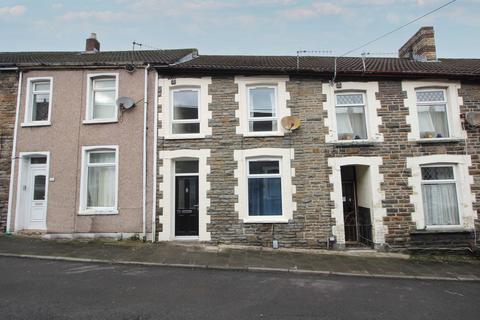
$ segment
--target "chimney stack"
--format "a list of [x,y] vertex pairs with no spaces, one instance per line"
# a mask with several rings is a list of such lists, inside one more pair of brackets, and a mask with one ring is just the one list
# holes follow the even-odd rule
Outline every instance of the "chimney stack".
[[437,61],[436,50],[434,34],[434,30],[432,26],[425,26],[427,27],[422,27],[398,50],[399,58],[407,58],[416,60],[427,61]]
[[100,42],[97,40],[96,33],[91,33],[90,37],[87,39],[86,40],[86,47],[85,51],[88,52],[99,52],[100,50]]

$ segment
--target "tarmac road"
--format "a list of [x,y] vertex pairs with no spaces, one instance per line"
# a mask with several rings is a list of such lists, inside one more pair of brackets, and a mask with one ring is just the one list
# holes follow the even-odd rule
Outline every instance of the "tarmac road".
[[158,267],[143,267],[0,257],[0,319],[231,319],[415,319],[480,319],[480,282],[401,280],[335,276],[316,276],[296,274],[260,272],[244,272]]

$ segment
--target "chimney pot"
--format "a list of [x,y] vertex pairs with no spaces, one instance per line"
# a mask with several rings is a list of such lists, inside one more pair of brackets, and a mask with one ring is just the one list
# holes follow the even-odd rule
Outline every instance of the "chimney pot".
[[399,50],[399,58],[406,58],[418,60],[435,61],[437,60],[436,53],[435,39],[434,34],[434,30],[432,26],[426,26],[420,28]]
[[86,40],[86,47],[85,51],[88,52],[99,52],[100,50],[100,43],[97,39],[96,33],[91,33],[90,37],[87,39]]

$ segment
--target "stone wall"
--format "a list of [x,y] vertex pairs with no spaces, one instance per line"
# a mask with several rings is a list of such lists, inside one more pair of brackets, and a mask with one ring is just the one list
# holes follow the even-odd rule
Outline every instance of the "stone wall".
[[[271,246],[273,238],[277,239],[282,247],[325,248],[335,222],[331,216],[333,205],[330,196],[334,186],[328,181],[332,170],[328,165],[328,157],[368,156],[382,157],[384,163],[380,167],[380,173],[385,177],[380,189],[386,194],[382,206],[388,211],[383,223],[389,228],[384,240],[390,248],[403,248],[408,246],[411,232],[416,228],[410,213],[415,209],[410,202],[411,189],[407,183],[411,172],[406,167],[406,157],[434,154],[464,154],[467,147],[473,164],[469,172],[476,177],[472,192],[480,195],[480,160],[479,156],[480,128],[468,128],[468,144],[461,142],[434,144],[421,144],[406,141],[410,128],[406,121],[409,110],[403,103],[406,93],[402,91],[401,80],[379,81],[379,92],[376,97],[382,103],[377,115],[383,119],[379,131],[384,135],[384,142],[368,146],[341,146],[325,143],[325,135],[329,132],[323,121],[328,113],[322,109],[322,102],[327,98],[322,92],[322,83],[329,80],[291,76],[287,86],[290,97],[287,105],[293,115],[301,119],[302,125],[299,129],[282,137],[243,137],[234,132],[239,120],[235,118],[235,110],[239,108],[234,99],[237,89],[233,76],[214,76],[208,90],[213,100],[208,109],[214,113],[211,122],[212,136],[205,139],[193,140],[165,140],[159,136],[157,151],[181,149],[211,149],[211,156],[208,161],[211,167],[211,174],[206,178],[212,185],[209,193],[211,222],[208,226],[213,243],[240,244]],[[237,183],[234,173],[237,165],[233,157],[234,149],[267,148],[295,148],[295,157],[292,163],[296,173],[292,183],[297,188],[292,200],[298,204],[292,220],[289,224],[243,224],[234,209],[237,197],[233,191]],[[464,99],[463,111],[480,108],[480,84],[464,84],[459,93]],[[475,202],[474,209],[479,210],[479,204]],[[163,195],[158,190],[158,199]]]
[[18,81],[16,72],[4,71],[0,71],[0,232],[5,232],[8,206],[8,200],[10,177],[13,140],[13,135],[15,120],[16,101]]

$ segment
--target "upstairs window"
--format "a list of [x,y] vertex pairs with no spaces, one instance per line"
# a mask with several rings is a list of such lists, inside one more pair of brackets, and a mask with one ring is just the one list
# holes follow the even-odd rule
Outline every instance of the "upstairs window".
[[337,127],[338,140],[352,140],[367,139],[367,128],[365,112],[365,97],[364,93],[335,93],[336,104],[335,107]]
[[420,90],[416,90],[416,95],[418,118],[419,124],[420,138],[445,138],[449,137],[449,128],[447,112],[447,106],[446,91],[443,89],[422,89]]
[[117,75],[91,75],[89,85],[90,89],[89,94],[89,100],[87,108],[87,120],[94,121],[117,121],[117,111],[116,100],[118,96],[117,83]]
[[426,166],[421,167],[422,185],[422,195],[425,219],[425,225],[430,226],[455,225],[460,225],[459,215],[459,211],[457,193],[457,187],[454,175],[454,166]]
[[180,89],[176,89],[172,90],[172,113],[171,126],[172,134],[196,134],[200,133],[200,110],[199,106],[200,90],[197,88],[184,88]]
[[278,125],[276,95],[276,86],[252,86],[248,88],[248,114],[249,132],[273,132],[278,131]]
[[28,99],[25,117],[25,123],[34,125],[49,124],[50,118],[51,101],[52,93],[52,78],[36,78],[34,79],[30,79],[28,87],[29,87]]

